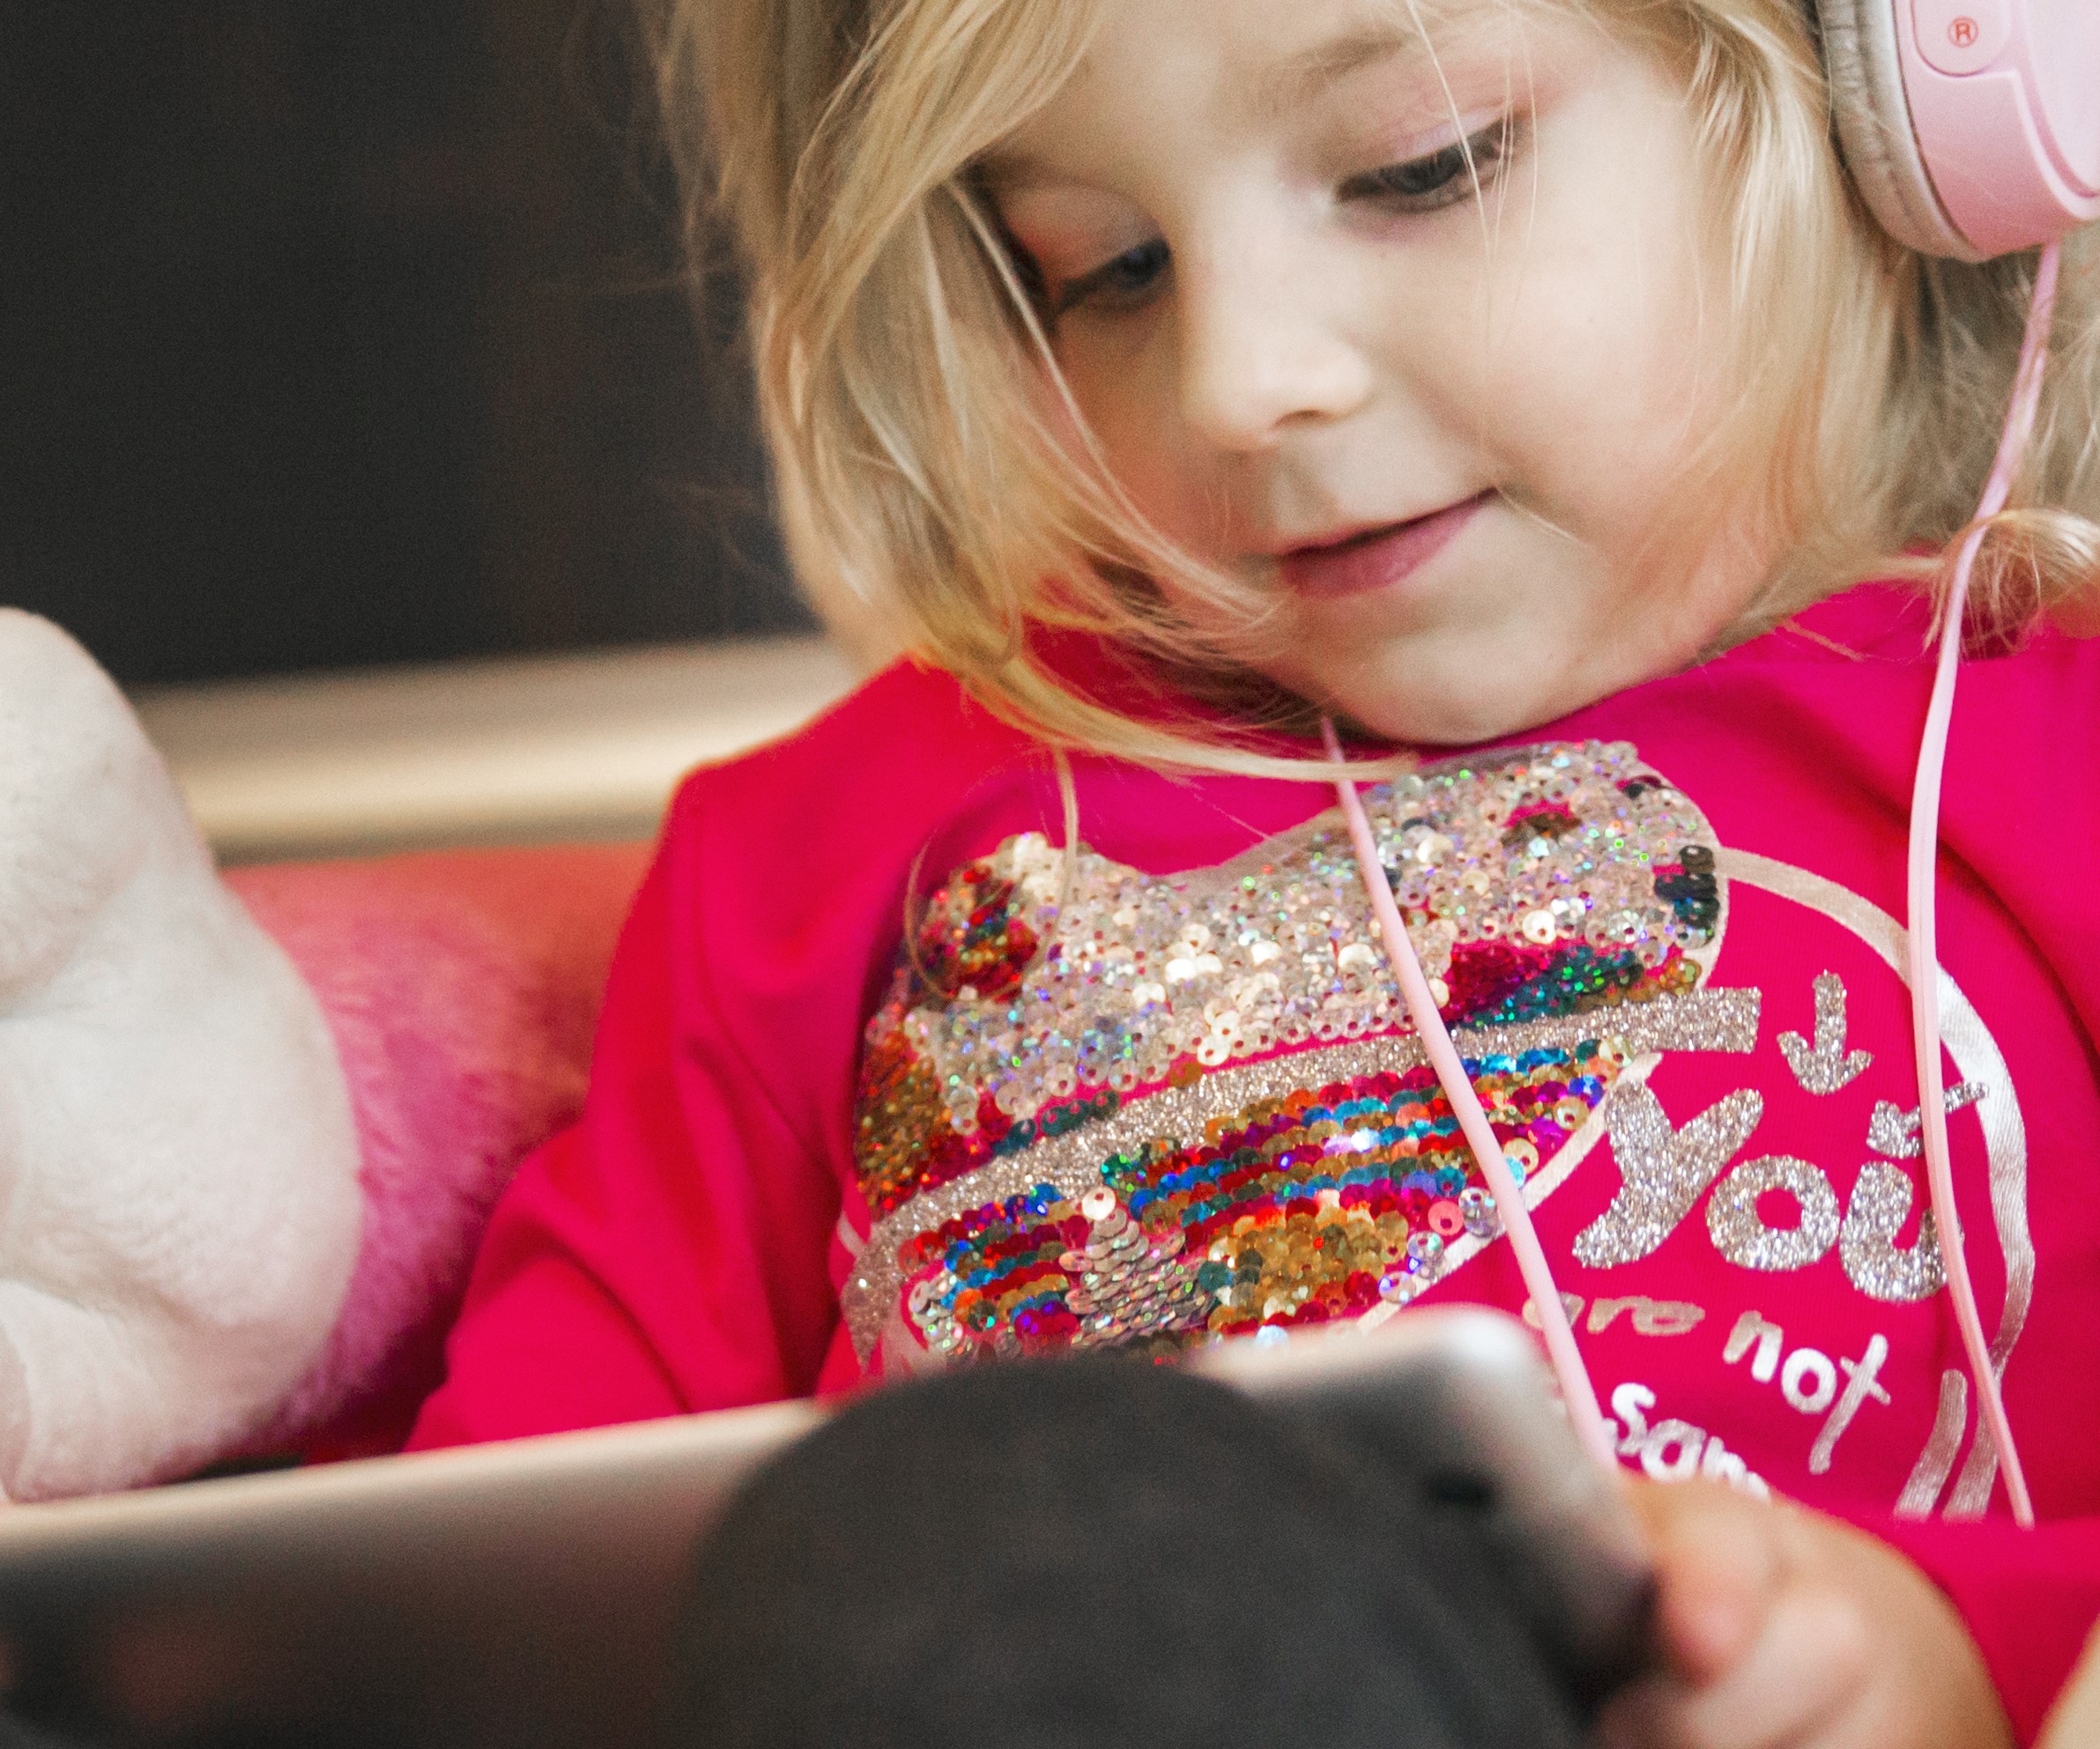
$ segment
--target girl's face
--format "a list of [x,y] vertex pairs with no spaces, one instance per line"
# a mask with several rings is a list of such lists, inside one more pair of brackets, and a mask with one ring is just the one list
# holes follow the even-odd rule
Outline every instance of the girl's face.
[[1484,1],[1437,25],[1433,56],[1400,5],[1372,0],[1114,0],[1080,74],[985,165],[988,184],[1040,287],[1056,357],[1115,474],[1161,530],[1273,599],[1280,619],[1273,678],[1400,739],[1458,743],[1530,726],[1689,660],[1741,613],[1766,568],[1750,542],[1717,540],[1704,560],[1662,557],[1681,517],[1681,467],[1718,419],[1720,371],[1700,346],[1701,315],[1725,298],[1723,263],[1707,259],[1693,121],[1682,94],[1655,63],[1583,20]]

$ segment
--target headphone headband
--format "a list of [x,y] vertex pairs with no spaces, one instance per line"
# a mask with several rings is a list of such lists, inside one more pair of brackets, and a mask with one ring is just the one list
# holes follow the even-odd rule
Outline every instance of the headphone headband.
[[1814,0],[1837,130],[1849,170],[1878,221],[1898,241],[1926,254],[1976,261],[2038,247],[2100,217],[2100,0]]

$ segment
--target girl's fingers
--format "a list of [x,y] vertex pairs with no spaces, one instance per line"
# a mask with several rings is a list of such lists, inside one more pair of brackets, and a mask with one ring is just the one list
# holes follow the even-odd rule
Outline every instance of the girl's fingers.
[[1758,1636],[1733,1668],[1704,1686],[1687,1689],[1676,1699],[1669,1740],[1688,1749],[1800,1749],[1844,1741],[1851,1712],[1868,1686],[1868,1627],[1853,1599],[1825,1585],[1791,1586],[1770,1609]]
[[1654,1677],[1616,1696],[1600,1718],[1595,1737],[1601,1749],[1805,1749],[1843,1743],[1865,1673],[1865,1633],[1855,1609],[1837,1594],[1818,1588],[1789,1591],[1769,1611],[1756,1636],[1733,1665],[1716,1679],[1701,1683],[1676,1674]]
[[1667,1670],[1614,1701],[1600,1726],[1599,1741],[1623,1749],[2008,1749],[2010,1738],[1981,1657],[1945,1597],[1899,1554],[1851,1527],[1795,1507],[1764,1505],[1717,1489],[1680,1485],[1636,1491],[1658,1575],[1658,1627]]
[[1781,1590],[1790,1563],[1779,1516],[1773,1508],[1716,1484],[1646,1486],[1636,1490],[1636,1501],[1648,1529],[1658,1586],[1656,1620],[1662,1651],[1672,1670],[1692,1684],[1711,1681],[1735,1664],[1755,1642]]

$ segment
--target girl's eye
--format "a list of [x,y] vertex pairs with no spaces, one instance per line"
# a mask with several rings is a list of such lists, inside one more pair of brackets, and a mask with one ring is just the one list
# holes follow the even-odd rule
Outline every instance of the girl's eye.
[[1138,308],[1155,293],[1169,266],[1170,254],[1164,239],[1154,238],[1123,252],[1100,266],[1058,286],[1050,302],[1049,313],[1054,319],[1082,306],[1099,311],[1114,312]]
[[1345,201],[1373,201],[1387,208],[1410,212],[1432,211],[1472,196],[1476,182],[1485,189],[1511,152],[1517,118],[1505,116],[1465,138],[1435,152],[1350,177],[1339,188],[1339,197]]

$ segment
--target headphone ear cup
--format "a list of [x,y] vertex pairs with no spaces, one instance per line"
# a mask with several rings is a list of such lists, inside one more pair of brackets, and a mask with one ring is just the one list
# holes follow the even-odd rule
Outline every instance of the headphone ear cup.
[[1926,255],[1974,262],[1983,258],[1952,225],[1932,187],[1904,92],[1896,33],[1898,0],[1821,0],[1817,7],[1823,57],[1836,128],[1846,167],[1871,213],[1898,242]]

